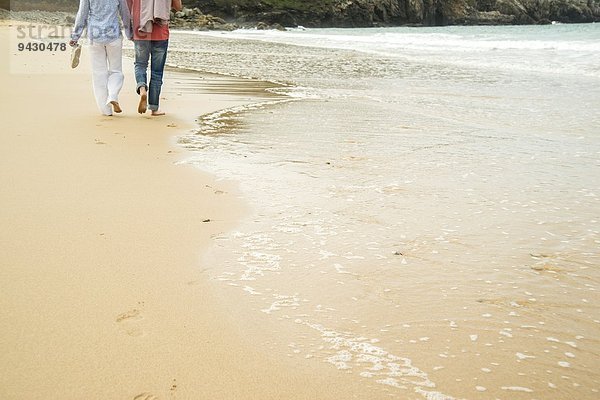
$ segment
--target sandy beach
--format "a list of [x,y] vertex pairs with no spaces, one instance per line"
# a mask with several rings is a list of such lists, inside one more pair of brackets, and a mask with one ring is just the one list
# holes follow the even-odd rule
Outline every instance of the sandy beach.
[[[211,31],[171,31],[167,72],[160,103],[167,116],[138,115],[131,58],[124,58],[125,83],[120,100],[125,113],[111,117],[99,116],[92,90],[88,48],[84,46],[82,64],[75,71],[69,67],[68,28],[52,27],[66,22],[64,14],[0,14],[0,19],[43,21],[45,25],[0,21],[2,103],[0,177],[0,324],[0,399],[364,399],[565,399],[596,400],[599,392],[600,257],[599,112],[588,107],[599,100],[598,25],[424,27]],[[132,43],[125,43],[124,55],[132,57]]]
[[[7,21],[0,28],[2,50],[19,69],[29,63],[44,66],[50,73],[15,73],[3,62],[0,77],[4,92],[2,102],[0,229],[1,254],[0,312],[0,398],[5,399],[256,399],[359,398],[357,381],[317,363],[303,366],[272,356],[245,338],[243,330],[211,293],[200,255],[214,235],[232,228],[246,208],[235,189],[190,166],[176,164],[186,153],[174,145],[174,136],[193,127],[195,116],[245,102],[250,98],[224,93],[223,87],[236,82],[170,71],[166,75],[163,106],[168,115],[157,119],[136,113],[132,60],[124,59],[126,81],[120,100],[125,113],[111,117],[100,116],[93,100],[86,48],[77,72],[68,67],[69,52],[18,54],[11,46]],[[195,82],[193,90],[180,90],[189,81]],[[221,93],[210,90],[211,82]]]

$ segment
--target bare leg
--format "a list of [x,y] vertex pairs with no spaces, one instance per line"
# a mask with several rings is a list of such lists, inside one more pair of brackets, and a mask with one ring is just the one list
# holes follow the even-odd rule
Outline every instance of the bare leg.
[[140,87],[139,91],[140,95],[140,101],[138,107],[138,113],[143,114],[147,111],[147,91],[145,87]]

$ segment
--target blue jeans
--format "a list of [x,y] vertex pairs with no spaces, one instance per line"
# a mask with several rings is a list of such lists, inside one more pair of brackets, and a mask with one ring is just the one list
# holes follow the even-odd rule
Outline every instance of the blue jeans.
[[[135,54],[135,76],[137,84],[136,90],[139,95],[140,87],[145,87],[148,92],[148,109],[152,111],[158,110],[164,68],[166,62],[168,45],[168,40],[155,41],[149,40],[134,40]],[[150,81],[148,86],[147,74],[148,65],[150,60]]]

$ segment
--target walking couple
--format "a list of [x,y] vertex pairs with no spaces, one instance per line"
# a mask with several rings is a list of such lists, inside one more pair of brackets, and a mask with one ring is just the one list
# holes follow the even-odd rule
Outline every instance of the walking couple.
[[[169,21],[171,8],[179,12],[182,8],[182,0],[80,0],[79,8],[70,42],[70,46],[76,46],[86,27],[89,40],[93,79],[93,88],[97,104],[102,114],[109,115],[122,112],[118,99],[124,80],[122,69],[122,46],[123,42],[120,21],[121,20],[127,39],[133,40],[135,51],[135,68],[136,90],[140,98],[137,112],[143,114],[149,109],[153,116],[165,115],[159,109],[159,104],[162,80],[167,54],[169,35]],[[148,84],[147,73],[150,64],[150,80]]]

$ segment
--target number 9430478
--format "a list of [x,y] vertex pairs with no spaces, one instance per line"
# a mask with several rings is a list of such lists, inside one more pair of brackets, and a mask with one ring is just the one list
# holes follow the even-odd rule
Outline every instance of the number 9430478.
[[24,51],[35,52],[39,51],[41,52],[46,51],[51,52],[62,51],[66,51],[67,47],[67,43],[53,42],[28,42],[26,43],[18,43],[17,48],[20,52]]

